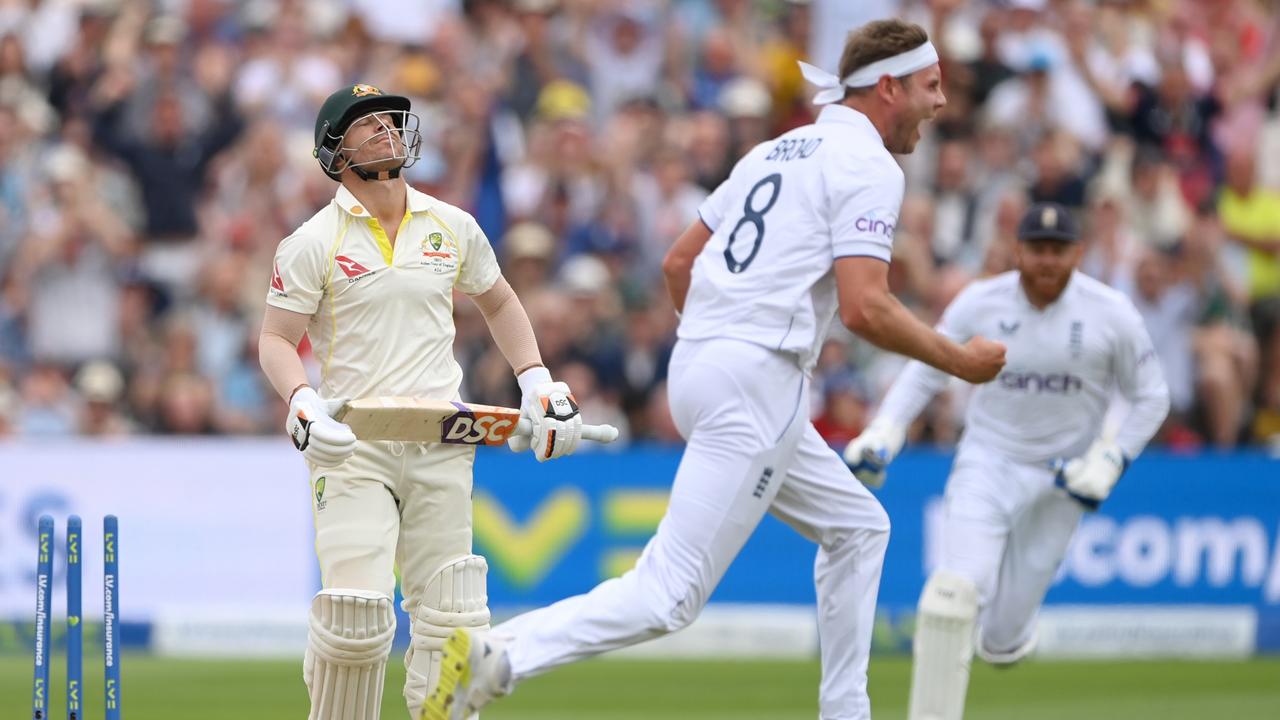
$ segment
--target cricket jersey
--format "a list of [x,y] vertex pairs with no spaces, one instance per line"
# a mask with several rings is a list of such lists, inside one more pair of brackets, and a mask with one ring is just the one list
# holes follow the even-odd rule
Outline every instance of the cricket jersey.
[[405,395],[455,400],[463,374],[453,355],[453,289],[475,296],[491,288],[501,274],[492,247],[472,216],[462,210],[408,187],[407,207],[393,246],[382,226],[345,187],[340,187],[333,201],[278,245],[267,304],[312,316],[307,331],[322,372],[320,394],[325,397],[357,397],[379,395]]
[[[1006,344],[1006,366],[993,381],[977,386],[969,402],[961,444],[991,449],[1015,460],[1034,462],[1079,456],[1099,435],[1114,392],[1132,404],[1114,439],[1128,458],[1135,458],[1161,425],[1168,409],[1168,389],[1144,323],[1128,297],[1094,279],[1075,271],[1060,298],[1041,310],[1027,300],[1016,270],[969,284],[944,312],[938,331],[959,343],[978,335]],[[945,373],[913,360],[895,381],[877,415],[908,426],[949,379]]]
[[700,218],[713,233],[693,265],[690,287],[677,334],[682,339],[734,338],[795,355],[801,369],[811,370],[839,306],[833,264],[840,257],[869,256],[888,262],[904,189],[904,175],[867,116],[844,105],[827,105],[813,124],[797,128],[752,149],[699,209]]

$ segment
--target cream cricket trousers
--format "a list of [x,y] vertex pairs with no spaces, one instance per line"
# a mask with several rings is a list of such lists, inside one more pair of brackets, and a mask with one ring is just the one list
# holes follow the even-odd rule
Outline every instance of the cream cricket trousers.
[[1063,558],[1083,512],[1081,505],[1053,486],[1054,474],[1046,465],[1015,461],[999,453],[961,443],[945,490],[942,551],[938,569],[951,571],[972,581],[978,589],[980,649],[988,656],[1017,655],[1034,637],[1039,608]]
[[396,566],[400,567],[404,609],[411,619],[411,646],[405,657],[406,675],[404,695],[412,719],[438,673],[442,629],[439,618],[446,616],[464,624],[488,624],[488,610],[484,608],[483,577],[466,576],[459,563],[473,565],[484,561],[472,557],[472,475],[475,451],[474,446],[361,441],[351,459],[336,469],[311,469],[317,550],[323,587],[375,591],[394,597]]
[[564,664],[682,629],[695,619],[727,569],[767,511],[819,546],[814,567],[822,664],[820,707],[824,720],[869,719],[866,674],[877,593],[890,522],[878,501],[853,477],[841,459],[819,436],[808,419],[808,383],[791,356],[738,340],[716,339],[678,342],[670,364],[668,388],[673,418],[688,443],[674,480],[667,512],[634,569],[588,592],[515,618],[493,629],[496,636],[509,639],[508,651],[515,680],[528,678]]
[[444,564],[469,554],[472,547],[472,473],[475,450],[472,446],[359,441],[355,454],[339,468],[311,468],[317,550],[323,588],[346,588],[377,591],[394,597],[396,567],[400,567],[402,591],[410,612],[420,592]]

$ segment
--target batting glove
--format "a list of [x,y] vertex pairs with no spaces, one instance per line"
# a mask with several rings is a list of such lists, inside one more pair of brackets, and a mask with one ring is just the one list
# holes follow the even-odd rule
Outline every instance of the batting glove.
[[887,465],[893,460],[900,451],[905,441],[905,428],[898,424],[887,419],[877,418],[856,438],[847,445],[843,455],[845,462],[857,479],[867,486],[873,488],[880,488],[885,481]]
[[348,425],[336,421],[331,416],[345,403],[344,399],[323,400],[311,387],[303,387],[296,391],[290,401],[290,409],[286,422],[286,431],[297,449],[303,453],[307,460],[320,467],[336,467],[344,463],[355,451],[357,439]]
[[1108,496],[1130,463],[1119,446],[1109,440],[1097,439],[1082,456],[1065,461],[1059,460],[1052,465],[1056,471],[1055,484],[1088,510],[1095,511]]
[[532,449],[539,463],[574,453],[582,435],[582,421],[577,403],[566,383],[552,381],[548,370],[541,366],[524,371],[517,379],[523,391],[521,414],[531,422],[532,432],[528,435],[512,435],[508,440],[509,447],[516,452]]

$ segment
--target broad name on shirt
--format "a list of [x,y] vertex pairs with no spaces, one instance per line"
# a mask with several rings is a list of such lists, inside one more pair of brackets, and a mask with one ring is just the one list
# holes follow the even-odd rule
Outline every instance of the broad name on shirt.
[[763,160],[768,161],[779,161],[784,162],[799,159],[805,159],[811,156],[822,143],[822,138],[791,138],[779,140],[768,155]]

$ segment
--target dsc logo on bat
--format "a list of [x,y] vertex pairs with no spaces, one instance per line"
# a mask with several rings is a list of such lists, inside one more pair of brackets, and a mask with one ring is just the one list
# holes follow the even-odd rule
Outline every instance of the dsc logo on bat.
[[443,421],[441,435],[441,442],[451,444],[474,444],[497,445],[505,442],[515,428],[515,420],[493,415],[473,416],[469,414],[459,413]]

